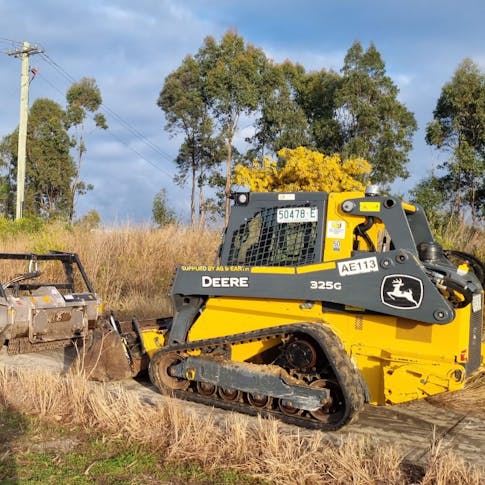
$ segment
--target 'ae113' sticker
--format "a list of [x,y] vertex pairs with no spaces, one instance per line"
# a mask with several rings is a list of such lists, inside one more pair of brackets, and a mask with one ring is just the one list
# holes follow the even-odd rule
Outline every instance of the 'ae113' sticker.
[[405,310],[419,308],[423,298],[423,285],[421,280],[412,276],[397,274],[389,275],[384,278],[381,285],[381,300],[383,304],[391,307]]
[[349,276],[361,274],[374,272],[378,272],[379,270],[377,259],[376,257],[367,257],[369,258],[364,258],[339,262],[337,262],[337,265],[340,276]]

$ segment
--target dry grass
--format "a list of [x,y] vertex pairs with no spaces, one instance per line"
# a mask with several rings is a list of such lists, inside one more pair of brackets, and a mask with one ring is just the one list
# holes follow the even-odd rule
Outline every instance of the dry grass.
[[478,417],[485,419],[485,368],[481,367],[468,380],[464,389],[453,392],[442,393],[426,399],[430,402],[439,406],[448,408],[462,414],[466,414],[470,413]]
[[199,412],[195,414],[169,398],[159,405],[144,404],[117,385],[105,387],[89,382],[80,376],[57,377],[48,373],[20,371],[13,372],[0,369],[0,406],[16,412],[33,414],[45,420],[53,420],[97,432],[108,438],[121,438],[128,443],[136,443],[160,454],[165,463],[196,463],[208,471],[228,469],[236,470],[267,482],[278,484],[312,484],[316,483],[355,484],[402,484],[411,483],[434,484],[476,484],[483,483],[479,470],[472,468],[452,453],[440,451],[439,445],[433,448],[427,465],[422,469],[410,468],[404,464],[400,450],[394,446],[382,446],[365,439],[349,440],[336,447],[330,445],[324,434],[316,432],[304,437],[298,433],[283,433],[279,422],[264,420],[249,420],[244,416],[227,413],[227,417],[221,421],[209,410],[202,420]]
[[88,231],[78,228],[68,230],[59,226],[50,226],[41,234],[34,234],[23,237],[6,237],[2,242],[2,252],[30,252],[43,253],[53,249],[78,253],[92,284],[109,309],[113,309],[121,319],[135,314],[140,318],[157,317],[171,313],[170,301],[167,297],[176,267],[182,264],[214,264],[217,247],[220,241],[219,231],[194,231],[189,228],[173,225],[158,230],[147,226],[127,226],[111,229]]
[[485,261],[485,232],[483,229],[476,227],[472,227],[462,222],[458,223],[450,222],[442,227],[441,234],[435,235],[445,249],[451,249],[463,251],[474,255],[482,261]]
[[[167,297],[176,267],[182,264],[214,264],[221,231],[213,230],[198,231],[182,226],[172,225],[159,229],[143,226],[127,225],[110,229],[107,228],[91,231],[76,227],[69,230],[62,226],[50,225],[42,233],[8,236],[2,236],[2,252],[46,252],[53,249],[78,253],[95,289],[108,306],[123,317],[135,314],[140,318],[158,317],[171,312],[170,303]],[[457,227],[445,226],[438,238],[445,248],[459,250],[472,253],[483,260],[485,259],[485,233],[481,230],[462,225]]]

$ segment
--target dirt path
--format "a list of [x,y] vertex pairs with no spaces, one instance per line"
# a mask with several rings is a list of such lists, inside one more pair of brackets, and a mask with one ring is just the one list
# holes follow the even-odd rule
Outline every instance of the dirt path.
[[[334,433],[326,433],[327,439],[335,444],[346,438],[362,436],[381,441],[382,445],[393,444],[399,445],[410,462],[419,463],[425,461],[428,450],[434,439],[442,438],[442,446],[451,448],[469,462],[478,465],[484,465],[485,447],[485,418],[470,414],[466,415],[436,406],[423,400],[389,407],[367,406],[360,416],[358,422]],[[67,369],[73,357],[72,348],[67,350],[47,351],[40,353],[9,356],[4,351],[0,352],[0,366],[4,365],[8,368],[45,369],[59,374]],[[130,379],[122,382],[123,387],[139,399],[150,404],[169,398],[162,396],[147,382],[139,382]],[[180,401],[181,405],[193,409],[200,409],[203,414],[206,406]],[[300,429],[290,426],[284,426],[286,432],[312,433],[314,431]],[[221,416],[227,411],[220,410]]]

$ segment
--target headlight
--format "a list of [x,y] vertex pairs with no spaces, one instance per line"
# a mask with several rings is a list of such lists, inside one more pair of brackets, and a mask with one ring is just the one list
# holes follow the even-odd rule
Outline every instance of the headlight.
[[233,194],[233,198],[235,202],[235,206],[236,205],[244,206],[248,204],[249,200],[249,193],[247,192],[239,192]]

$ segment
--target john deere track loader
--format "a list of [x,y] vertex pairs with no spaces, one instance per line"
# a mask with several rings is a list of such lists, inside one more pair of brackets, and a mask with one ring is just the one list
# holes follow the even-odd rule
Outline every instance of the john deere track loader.
[[289,423],[326,430],[337,429],[354,420],[366,401],[378,405],[395,404],[462,388],[467,377],[481,365],[483,349],[481,345],[483,267],[479,261],[462,253],[444,251],[433,238],[422,207],[404,203],[394,197],[378,195],[371,190],[366,193],[236,193],[217,264],[210,266],[182,266],[177,271],[172,289],[174,316],[142,330],[135,323],[136,334],[124,336],[130,359],[148,359],[150,380],[163,392],[185,399],[252,414],[259,413],[277,417]]

